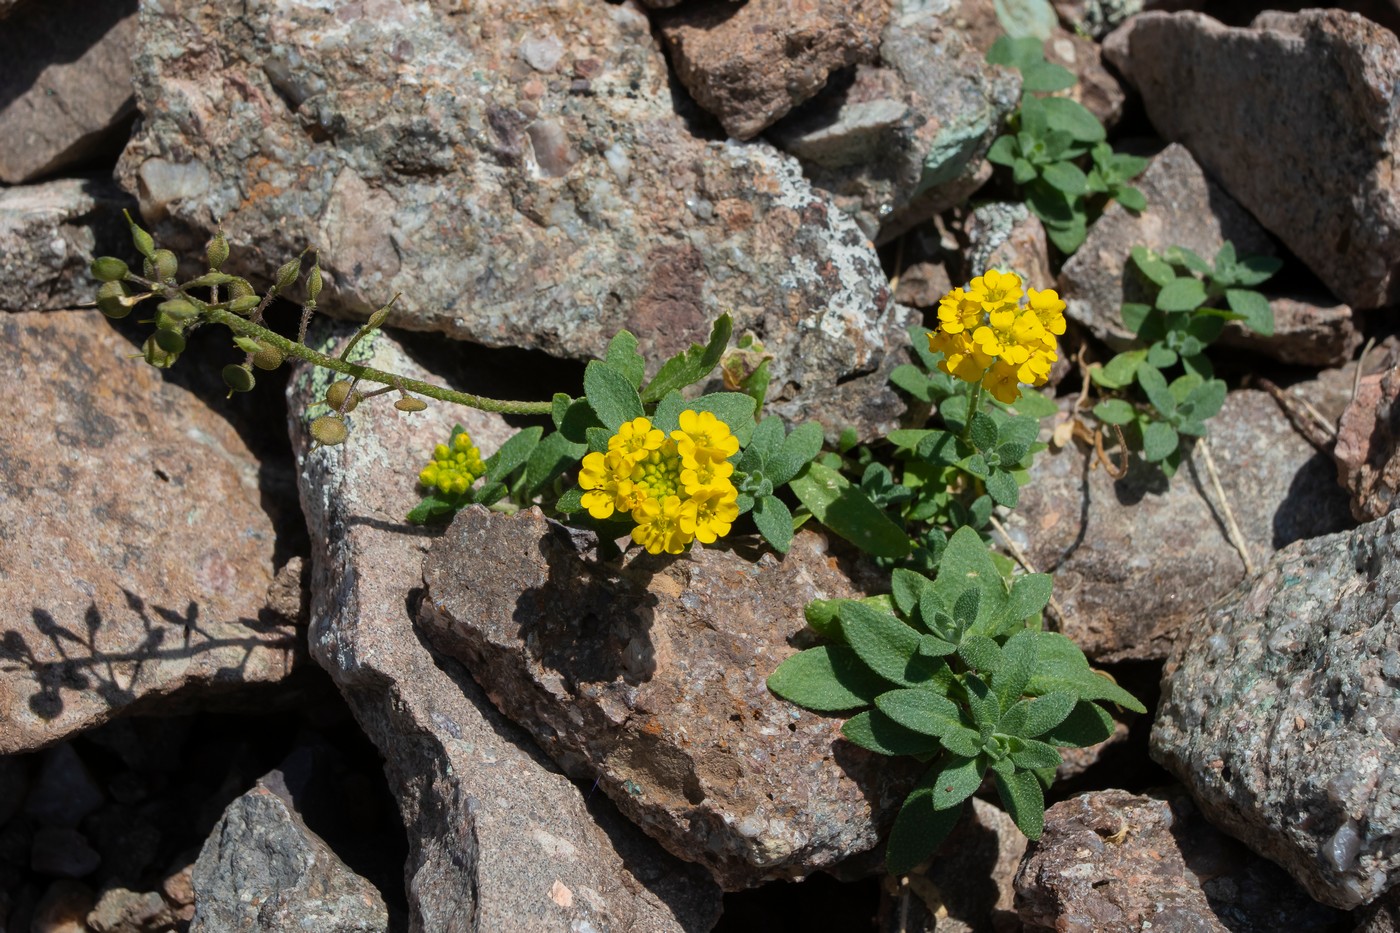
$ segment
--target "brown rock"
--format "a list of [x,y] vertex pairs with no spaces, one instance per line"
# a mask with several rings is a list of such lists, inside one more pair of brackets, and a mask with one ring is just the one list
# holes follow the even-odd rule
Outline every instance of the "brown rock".
[[13,375],[25,398],[0,425],[0,459],[8,465],[0,484],[0,525],[7,540],[0,552],[0,715],[0,753],[40,748],[72,733],[98,725],[143,700],[170,708],[184,695],[225,692],[246,684],[280,682],[291,672],[299,652],[294,630],[258,621],[273,568],[274,525],[263,505],[258,463],[226,419],[147,365],[129,358],[133,349],[98,312],[19,313],[0,318]]
[[1274,933],[1281,930],[1315,933],[1336,931],[1343,916],[1310,900],[1279,868],[1210,826],[1181,789],[1137,795],[1116,789],[1092,793],[1057,803],[1047,811],[1044,835],[1027,852],[1015,880],[1015,905],[1027,933],[1150,929],[1202,933]]
[[29,929],[30,933],[90,933],[84,921],[93,906],[95,898],[92,890],[82,883],[68,880],[59,880],[50,885],[34,907],[33,916]]
[[175,915],[159,893],[152,891],[139,892],[117,885],[104,890],[86,921],[93,933],[156,933],[172,929],[175,923]]
[[1252,350],[1288,364],[1318,367],[1333,367],[1342,365],[1351,358],[1364,340],[1355,323],[1353,308],[1324,298],[1288,297],[1271,297],[1269,301],[1275,320],[1274,334],[1265,337],[1248,330],[1235,320],[1227,324],[1218,342],[1223,346]]
[[1162,137],[1183,143],[1220,184],[1310,268],[1339,299],[1358,308],[1374,308],[1400,298],[1400,189],[1393,182],[1400,168],[1400,38],[1358,15],[1335,10],[1311,10],[1296,14],[1264,13],[1247,29],[1228,28],[1199,13],[1146,13],[1131,20],[1105,42],[1105,54],[1142,94],[1149,118]]
[[1020,276],[1026,288],[1046,289],[1055,286],[1055,278],[1050,274],[1046,233],[1041,222],[1021,203],[992,202],[976,206],[967,218],[964,229],[968,244],[966,255],[966,280],[979,276],[990,269],[1013,272]]
[[0,181],[10,184],[24,183],[120,149],[128,119],[134,112],[131,59],[136,27],[137,0],[93,4],[84,0],[56,0],[29,5],[8,17],[0,37],[0,61],[7,63],[0,75]]
[[929,262],[921,262],[912,265],[900,273],[895,293],[896,299],[899,303],[920,309],[936,307],[939,302],[953,287],[946,269],[941,263]]
[[1357,393],[1343,413],[1339,423],[1333,455],[1337,462],[1340,484],[1350,493],[1352,514],[1359,521],[1369,521],[1385,515],[1395,507],[1397,494],[1400,490],[1400,404],[1400,362],[1392,352],[1382,372],[1365,376],[1359,381]]
[[[674,860],[608,807],[601,807],[548,762],[526,733],[500,715],[465,668],[431,649],[415,628],[410,601],[422,587],[422,560],[434,534],[401,520],[417,501],[416,472],[457,422],[467,428],[486,456],[513,432],[499,416],[438,404],[420,413],[404,416],[380,399],[358,406],[346,444],[309,453],[303,409],[323,396],[329,380],[303,369],[289,386],[295,445],[300,457],[303,502],[313,534],[311,651],[339,686],[361,726],[380,750],[407,832],[410,852],[404,875],[411,923],[418,929],[451,929],[469,915],[479,929],[547,933],[566,928],[631,929],[653,933],[710,928],[719,914],[719,891],[701,870]],[[364,363],[430,381],[461,380],[464,373],[425,370],[388,335],[379,335]],[[567,907],[549,893],[556,883],[576,894]],[[342,346],[350,331],[341,327],[326,348]]]
[[724,0],[693,0],[658,20],[678,77],[704,109],[716,116],[729,134],[740,139],[751,138],[823,88],[831,72],[877,58],[879,38],[889,16],[888,0],[754,0],[738,5]]
[[432,550],[425,565],[426,594],[420,619],[440,649],[467,664],[499,707],[531,730],[545,751],[576,777],[595,779],[625,814],[678,856],[702,862],[726,889],[737,890],[769,879],[799,877],[873,847],[908,790],[914,771],[839,740],[840,720],[804,712],[767,692],[766,677],[796,649],[788,641],[805,627],[801,609],[809,600],[855,593],[818,534],[803,531],[781,563],[767,551],[756,562],[729,550],[697,549],[676,560],[636,553],[621,565],[596,563],[563,526],[549,524],[537,511],[507,517],[474,509],[462,512]]

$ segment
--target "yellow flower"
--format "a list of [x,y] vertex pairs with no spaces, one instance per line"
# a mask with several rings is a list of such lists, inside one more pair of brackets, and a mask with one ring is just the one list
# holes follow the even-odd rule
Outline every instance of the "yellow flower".
[[1016,367],[999,361],[990,368],[983,380],[983,385],[997,400],[1007,404],[1015,402],[1020,396]]
[[980,302],[984,311],[990,313],[1004,307],[1014,309],[1020,301],[1022,294],[1022,280],[1013,273],[1003,273],[993,269],[970,281],[968,291]]
[[739,443],[726,424],[710,412],[697,412],[688,410],[681,413],[678,419],[680,430],[670,432],[686,468],[694,469],[703,461],[723,461],[739,451]]
[[686,495],[697,495],[697,490],[721,485],[732,488],[729,478],[734,471],[734,465],[726,461],[706,461],[693,468],[682,469],[680,479]]
[[728,534],[734,520],[738,518],[737,490],[727,483],[723,486],[701,488],[692,493],[691,498],[682,504],[679,516],[679,526],[681,531],[706,544],[713,543],[717,538]]
[[435,446],[432,460],[420,471],[419,482],[424,486],[436,488],[445,495],[463,495],[478,478],[486,473],[486,468],[477,447],[473,445],[469,434],[464,431],[457,434],[450,444],[439,444]]
[[578,484],[586,491],[581,498],[582,504],[595,519],[607,519],[616,510],[628,511],[639,503],[646,493],[637,489],[631,478],[635,465],[625,452],[620,450],[611,450],[605,455],[599,452],[591,452],[583,458]]
[[940,301],[938,316],[941,330],[951,335],[975,328],[980,321],[983,310],[980,302],[968,294],[961,288],[956,288]]
[[659,449],[665,439],[665,433],[653,427],[651,421],[643,416],[620,425],[617,433],[609,439],[609,451],[620,450],[636,462],[646,458],[649,452]]
[[669,495],[662,500],[650,499],[643,502],[633,511],[632,516],[637,523],[631,534],[632,539],[652,554],[668,553],[673,554],[682,553],[687,545],[694,539],[694,535],[685,532],[681,527],[682,502],[679,496]]

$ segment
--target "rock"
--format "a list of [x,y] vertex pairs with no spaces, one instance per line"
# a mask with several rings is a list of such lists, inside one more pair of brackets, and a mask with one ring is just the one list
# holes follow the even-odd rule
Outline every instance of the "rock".
[[94,301],[97,284],[90,276],[89,265],[94,256],[130,253],[130,238],[120,210],[136,205],[110,180],[94,176],[0,189],[0,277],[10,284],[0,296],[0,311],[27,311],[69,308]]
[[1400,829],[1400,761],[1393,752],[1400,735],[1400,707],[1395,700],[1395,684],[1400,681],[1400,632],[1391,606],[1400,598],[1400,535],[1393,515],[1343,533],[1298,542],[1274,556],[1262,572],[1209,609],[1175,646],[1163,674],[1163,693],[1152,735],[1152,756],[1183,781],[1211,821],[1288,870],[1318,901],[1347,910],[1370,902],[1400,880],[1400,854],[1392,843]]
[[1090,229],[1084,245],[1062,266],[1058,289],[1067,304],[1066,315],[1115,349],[1125,349],[1134,337],[1121,322],[1121,308],[1124,302],[1144,300],[1149,294],[1131,262],[1130,251],[1139,245],[1161,253],[1173,245],[1191,249],[1210,262],[1226,239],[1234,244],[1238,256],[1271,255],[1276,251],[1267,233],[1205,174],[1185,146],[1173,144],[1154,157],[1145,172],[1134,182],[1147,199],[1147,209],[1138,215],[1114,202]]
[[75,827],[84,819],[99,809],[106,800],[105,795],[82,760],[70,744],[64,743],[48,749],[41,757],[39,769],[29,794],[25,801],[25,812],[41,825],[61,827]]
[[1054,287],[1055,281],[1049,270],[1047,238],[1043,225],[1021,202],[989,202],[977,206],[970,213],[963,228],[968,242],[964,280],[969,280],[992,268],[1018,273],[1026,288],[1046,289]]
[[24,802],[29,790],[31,779],[31,759],[21,756],[0,756],[0,828],[4,827],[19,811]]
[[[401,519],[416,502],[416,471],[459,421],[487,454],[512,433],[500,417],[438,404],[419,414],[402,416],[381,400],[358,407],[347,443],[310,454],[300,410],[324,393],[326,382],[302,372],[291,384],[294,439],[303,461],[303,498],[314,540],[311,653],[338,684],[361,726],[381,752],[406,827],[410,852],[404,875],[413,929],[445,929],[470,916],[479,930],[551,931],[562,929],[669,931],[709,929],[720,913],[719,890],[698,870],[671,859],[595,796],[591,800],[544,759],[527,734],[501,717],[461,665],[435,652],[415,633],[411,601],[422,586],[422,556],[433,536]],[[367,364],[435,381],[441,375],[422,369],[390,337],[381,335]]]
[[875,846],[917,775],[906,767],[838,740],[841,720],[804,712],[768,693],[765,678],[796,650],[788,641],[805,627],[801,609],[810,599],[850,596],[856,593],[817,533],[802,532],[781,563],[768,551],[754,561],[732,550],[696,549],[675,561],[634,552],[622,565],[596,562],[563,526],[549,523],[537,510],[508,517],[475,509],[463,511],[429,553],[424,572],[427,591],[419,619],[440,651],[465,663],[502,711],[531,731],[543,749],[574,777],[595,780],[621,811],[676,855],[703,863],[728,891],[774,879],[801,877]]
[[7,63],[0,81],[0,182],[19,185],[119,150],[133,108],[131,50],[135,37],[137,0],[123,0],[95,5],[83,0],[53,0],[47,3],[31,4],[8,18],[0,37],[0,59]]
[[1119,26],[1130,17],[1142,11],[1144,4],[1143,0],[1051,0],[1061,21],[1067,29],[1086,35],[1096,40],[1101,39]]
[[232,803],[225,811],[202,850],[194,868],[195,913],[190,925],[191,933],[213,933],[226,930],[275,931],[294,929],[325,929],[351,933],[388,931],[390,918],[381,895],[369,882],[355,874],[319,837],[308,829],[291,803],[276,791],[281,776],[274,772]]
[[1219,345],[1251,350],[1288,364],[1317,367],[1333,367],[1342,365],[1352,357],[1364,340],[1354,321],[1353,308],[1321,297],[1269,297],[1275,321],[1274,334],[1269,337],[1263,337],[1245,328],[1238,322],[1229,322],[1218,341]]
[[0,661],[0,754],[35,749],[106,721],[144,700],[146,712],[166,710],[247,684],[280,682],[289,675],[298,653],[294,630],[260,622],[258,616],[273,571],[274,524],[263,504],[258,462],[225,417],[151,367],[128,358],[134,348],[95,312],[17,313],[0,317],[15,384],[23,387],[24,400],[0,425],[0,459],[8,465],[0,486]]
[[93,910],[88,916],[86,922],[94,933],[158,933],[172,928],[175,923],[175,915],[159,893],[151,891],[138,893],[117,885],[102,892]]
[[1358,922],[1353,933],[1397,933],[1400,929],[1400,889],[1396,889],[1363,909],[1357,911]]
[[[900,403],[886,383],[887,370],[901,360],[907,314],[892,303],[878,257],[859,229],[802,178],[798,164],[764,143],[705,141],[693,135],[673,108],[665,59],[636,6],[565,0],[535,10],[508,0],[474,1],[448,17],[423,4],[376,4],[377,15],[344,19],[320,2],[262,0],[231,6],[181,0],[142,7],[137,87],[144,119],[118,170],[162,238],[196,253],[220,222],[235,246],[229,268],[263,278],[310,242],[319,245],[327,283],[320,307],[361,319],[401,291],[391,323],[492,345],[535,348],[574,359],[601,354],[618,328],[632,329],[652,363],[705,338],[720,312],[733,312],[737,333],[753,330],[773,355],[772,410],[789,418],[816,413],[834,436],[849,423],[868,435],[896,421]],[[203,58],[211,35],[239,37]]]
[[947,271],[941,263],[931,262],[922,262],[909,266],[900,273],[895,291],[897,301],[902,304],[921,309],[936,307],[938,303],[953,287]]
[[1318,276],[1341,301],[1365,310],[1400,298],[1400,190],[1391,181],[1400,170],[1400,38],[1356,14],[1333,10],[1311,10],[1296,14],[1264,13],[1247,29],[1229,28],[1199,13],[1147,13],[1134,18],[1105,42],[1105,55],[1141,93],[1151,123],[1164,138],[1183,143],[1213,177]]
[[101,856],[89,845],[85,836],[74,829],[63,827],[41,827],[34,833],[31,854],[30,867],[38,873],[60,878],[81,878],[94,872],[101,863]]
[[69,880],[59,880],[49,886],[34,908],[32,921],[28,929],[31,933],[90,933],[84,921],[94,905],[94,894],[89,887],[78,882]]
[[753,0],[741,5],[724,0],[693,0],[657,20],[677,75],[701,107],[717,117],[730,136],[748,140],[822,89],[832,72],[878,58],[879,37],[889,18],[888,0]]
[[867,235],[878,242],[888,241],[937,213],[963,202],[990,177],[990,167],[983,159],[1005,118],[1018,104],[1020,90],[1017,72],[986,64],[982,53],[965,38],[951,8],[938,11],[926,5],[910,5],[906,12],[892,18],[881,40],[879,65],[860,65],[851,80],[839,83],[771,129],[768,135],[781,147],[801,159],[806,176],[858,222]]
[[[1116,481],[1095,464],[1095,454],[1074,447],[1038,455],[1018,508],[1009,515],[1005,525],[1039,570],[1056,573],[1056,598],[1066,614],[1060,629],[1098,662],[1162,659],[1177,631],[1244,578],[1244,563],[1225,535],[1223,518],[1199,451],[1168,484],[1158,469],[1136,461],[1126,478]],[[1256,567],[1289,542],[1342,530],[1351,524],[1344,496],[1334,486],[1332,462],[1297,434],[1270,395],[1256,389],[1231,392],[1221,412],[1209,424],[1209,443],[1224,490]]]
[[17,8],[27,1],[25,0],[0,0],[0,19],[7,17]]
[[1015,903],[1026,933],[1074,930],[1159,930],[1222,933],[1273,933],[1284,929],[1301,933],[1333,933],[1345,917],[1313,902],[1278,868],[1212,827],[1179,788],[1139,795],[1120,790],[1097,791],[1057,803],[1047,811],[1044,835],[1031,845],[1015,879]]
[[1394,507],[1400,487],[1400,405],[1395,404],[1400,396],[1400,362],[1392,351],[1382,372],[1361,377],[1355,396],[1344,411],[1338,424],[1336,444],[1333,450],[1339,473],[1339,483],[1350,493],[1352,514],[1359,521],[1375,520],[1390,512]]

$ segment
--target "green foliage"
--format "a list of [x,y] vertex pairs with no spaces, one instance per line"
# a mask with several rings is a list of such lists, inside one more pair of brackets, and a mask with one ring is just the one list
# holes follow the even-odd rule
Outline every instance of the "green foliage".
[[1251,287],[1265,281],[1282,265],[1276,258],[1260,256],[1237,258],[1233,244],[1225,242],[1211,264],[1190,250],[1175,246],[1160,255],[1139,246],[1131,252],[1133,269],[1151,294],[1151,303],[1126,303],[1121,310],[1124,324],[1135,333],[1140,346],[1115,355],[1109,362],[1090,371],[1095,385],[1114,394],[1095,405],[1093,414],[1105,424],[1119,427],[1146,462],[1158,464],[1169,477],[1179,468],[1182,452],[1182,436],[1206,436],[1206,421],[1220,411],[1226,396],[1226,383],[1213,377],[1213,369],[1205,352],[1229,320],[1240,320],[1243,325],[1265,336],[1273,333],[1273,315],[1267,300]]
[[1147,203],[1139,190],[1127,184],[1146,168],[1146,159],[1115,153],[1106,141],[1105,129],[1088,109],[1070,98],[1034,95],[1054,93],[1074,85],[1074,75],[1060,66],[1045,61],[1040,39],[1002,37],[988,50],[987,61],[1020,70],[1023,81],[1023,95],[1019,109],[1009,118],[1010,132],[997,138],[988,153],[988,160],[1009,169],[1030,210],[1043,222],[1050,240],[1065,254],[1073,253],[1084,241],[1088,226],[1114,199],[1131,210],[1141,211]]
[[1100,703],[1112,703],[1140,713],[1146,710],[1136,699],[1090,667],[1082,653],[1065,636],[1039,630],[1039,615],[1051,597],[1050,577],[1040,574],[1008,576],[974,530],[964,527],[951,535],[934,579],[901,569],[892,576],[893,593],[886,608],[867,600],[828,600],[807,611],[816,629],[830,643],[792,655],[769,677],[768,686],[776,695],[817,712],[850,714],[841,731],[847,740],[879,754],[912,756],[928,768],[900,810],[886,850],[889,872],[901,875],[929,857],[952,829],[963,804],[990,771],[1005,808],[1028,838],[1038,838],[1043,827],[1044,795],[1061,758],[1055,748],[1092,746],[1112,734],[1112,720]]

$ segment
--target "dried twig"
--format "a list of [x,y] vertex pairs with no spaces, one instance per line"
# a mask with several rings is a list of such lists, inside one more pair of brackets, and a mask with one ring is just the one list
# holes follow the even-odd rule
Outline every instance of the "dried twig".
[[1255,568],[1218,475],[1210,448],[1205,437],[1197,439],[1196,448],[1202,452],[1208,475],[1220,504],[1225,520],[1230,541],[1242,558],[1247,576],[1252,577],[1255,572]]
[[1266,378],[1258,377],[1253,381],[1270,394],[1283,410],[1299,433],[1315,447],[1326,454],[1335,442],[1337,433],[1336,427],[1310,403],[1306,399],[1290,394]]

